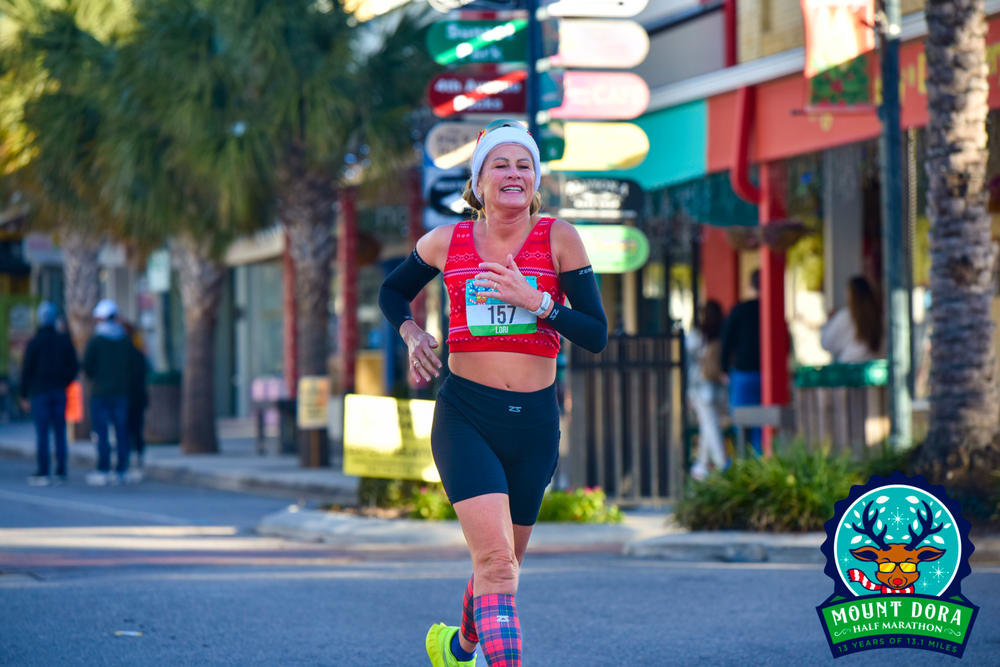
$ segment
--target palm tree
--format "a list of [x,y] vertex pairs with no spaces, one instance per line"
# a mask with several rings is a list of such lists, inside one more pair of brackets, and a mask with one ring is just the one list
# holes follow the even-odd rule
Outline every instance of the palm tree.
[[983,0],[927,0],[926,11],[928,30],[926,44],[929,121],[927,127],[928,212],[931,222],[931,312],[930,429],[923,456],[937,477],[975,476],[976,472],[996,470],[1000,457],[995,444],[999,417],[990,303],[995,287],[991,280],[996,259],[991,237],[986,184],[988,88],[985,49],[986,26]]
[[179,277],[185,327],[185,341],[181,417],[181,447],[185,453],[217,453],[214,396],[214,335],[225,270],[221,259],[226,247],[238,236],[261,228],[272,221],[273,190],[268,180],[272,164],[266,139],[257,127],[244,121],[253,110],[239,94],[242,53],[226,46],[234,42],[232,25],[210,3],[194,0],[142,4],[135,13],[135,27],[121,43],[115,67],[107,82],[105,104],[113,130],[101,136],[98,162],[104,202],[122,224],[121,234],[154,247],[169,240]]
[[[299,374],[327,376],[330,289],[335,248],[334,226],[338,202],[348,181],[363,172],[368,179],[381,178],[413,157],[410,115],[419,104],[427,82],[436,67],[421,45],[425,21],[417,14],[398,12],[358,27],[339,3],[296,0],[278,4],[246,0],[225,3],[231,15],[238,17],[240,41],[234,41],[233,48],[248,54],[244,94],[261,105],[253,121],[267,127],[276,161],[277,215],[285,227],[295,270],[298,367]],[[355,350],[341,350],[341,371],[352,363]],[[344,271],[343,280],[355,281],[354,271]]]
[[[96,256],[109,227],[93,177],[94,142],[103,120],[96,93],[112,63],[110,39],[128,23],[128,14],[121,4],[108,0],[60,3],[55,8],[36,0],[3,0],[0,4],[7,40],[0,45],[0,140],[0,174],[6,174],[17,187],[29,195],[32,206],[31,227],[54,232],[63,253],[66,293],[66,308],[73,340],[81,351],[93,330],[92,310],[99,297],[99,267]],[[80,27],[79,23],[94,25],[97,36]]]

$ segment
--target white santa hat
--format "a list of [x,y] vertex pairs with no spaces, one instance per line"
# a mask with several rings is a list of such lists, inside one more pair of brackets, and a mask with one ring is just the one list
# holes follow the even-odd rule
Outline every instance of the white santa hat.
[[484,161],[491,150],[500,144],[513,143],[525,147],[531,155],[534,169],[534,192],[539,190],[541,174],[539,148],[530,134],[518,121],[494,121],[506,123],[498,126],[493,129],[486,129],[480,134],[473,154],[471,168],[472,193],[481,204],[478,187],[479,174]]

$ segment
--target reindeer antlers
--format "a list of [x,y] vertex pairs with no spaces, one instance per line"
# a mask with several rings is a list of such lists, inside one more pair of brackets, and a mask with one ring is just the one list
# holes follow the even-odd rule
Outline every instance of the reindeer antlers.
[[922,515],[920,509],[916,510],[917,517],[921,525],[922,531],[919,536],[913,532],[912,527],[907,528],[912,539],[909,544],[904,547],[907,550],[915,550],[918,544],[931,534],[939,532],[943,529],[943,522],[933,529],[933,519],[931,507],[926,501],[921,501],[927,513]]
[[869,517],[869,512],[874,502],[874,500],[867,504],[862,513],[862,524],[863,528],[859,528],[856,524],[852,523],[851,526],[855,531],[871,538],[874,544],[880,549],[887,549],[887,545],[884,539],[888,526],[883,526],[881,533],[876,534],[874,528],[879,512],[877,509]]

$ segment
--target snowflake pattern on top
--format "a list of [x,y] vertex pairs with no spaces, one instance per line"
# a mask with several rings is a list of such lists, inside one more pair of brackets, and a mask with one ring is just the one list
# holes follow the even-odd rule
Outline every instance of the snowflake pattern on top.
[[[443,275],[450,302],[448,344],[450,352],[483,351],[509,351],[555,358],[559,351],[559,335],[545,320],[539,319],[536,332],[531,334],[487,336],[475,336],[468,330],[465,307],[466,282],[480,272],[479,265],[483,260],[476,250],[473,235],[473,221],[468,220],[458,223],[453,231]],[[550,242],[550,230],[555,218],[541,218],[531,231],[514,260],[523,275],[536,277],[538,289],[551,293],[554,303],[563,304],[565,297],[560,287],[553,263]]]

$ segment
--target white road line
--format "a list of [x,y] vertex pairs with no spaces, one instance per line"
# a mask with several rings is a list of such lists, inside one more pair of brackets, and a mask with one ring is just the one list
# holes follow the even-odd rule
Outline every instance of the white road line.
[[191,520],[163,514],[116,508],[90,503],[65,499],[57,499],[10,491],[0,490],[0,498],[42,506],[73,510],[83,512],[88,512],[128,519],[133,519],[171,525],[190,525],[195,522]]

